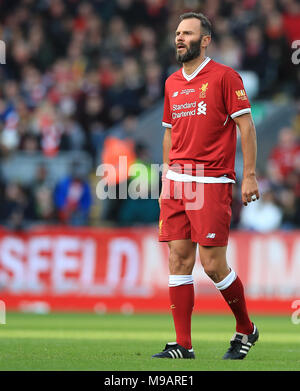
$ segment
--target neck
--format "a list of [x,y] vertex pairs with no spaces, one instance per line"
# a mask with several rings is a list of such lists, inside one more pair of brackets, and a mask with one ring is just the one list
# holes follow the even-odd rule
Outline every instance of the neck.
[[203,51],[198,57],[190,61],[183,63],[183,68],[186,74],[189,75],[193,73],[205,59],[206,57],[205,53]]

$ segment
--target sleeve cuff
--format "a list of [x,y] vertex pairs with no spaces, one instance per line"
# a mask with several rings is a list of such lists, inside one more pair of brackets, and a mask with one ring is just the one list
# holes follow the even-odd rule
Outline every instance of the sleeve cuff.
[[251,109],[250,108],[246,108],[235,112],[230,115],[230,116],[232,119],[239,116],[247,113],[251,113]]
[[162,122],[162,125],[163,127],[172,128],[172,125],[168,123],[164,122]]

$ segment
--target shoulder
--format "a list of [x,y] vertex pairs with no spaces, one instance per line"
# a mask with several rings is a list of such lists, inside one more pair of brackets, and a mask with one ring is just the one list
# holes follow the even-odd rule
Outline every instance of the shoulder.
[[179,69],[171,74],[166,80],[165,82],[165,86],[168,87],[169,85],[182,79],[182,68]]

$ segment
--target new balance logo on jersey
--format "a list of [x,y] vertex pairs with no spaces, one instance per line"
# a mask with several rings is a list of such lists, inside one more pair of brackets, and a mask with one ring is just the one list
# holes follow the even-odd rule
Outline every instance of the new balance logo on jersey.
[[206,107],[207,105],[203,102],[205,101],[200,101],[202,102],[198,103],[198,108],[197,115],[201,115],[202,114],[206,115]]

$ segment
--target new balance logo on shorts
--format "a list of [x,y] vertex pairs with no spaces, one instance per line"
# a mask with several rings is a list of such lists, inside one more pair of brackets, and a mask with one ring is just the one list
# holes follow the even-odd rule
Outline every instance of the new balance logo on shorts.
[[207,238],[214,239],[216,235],[215,233],[208,233],[206,237]]

